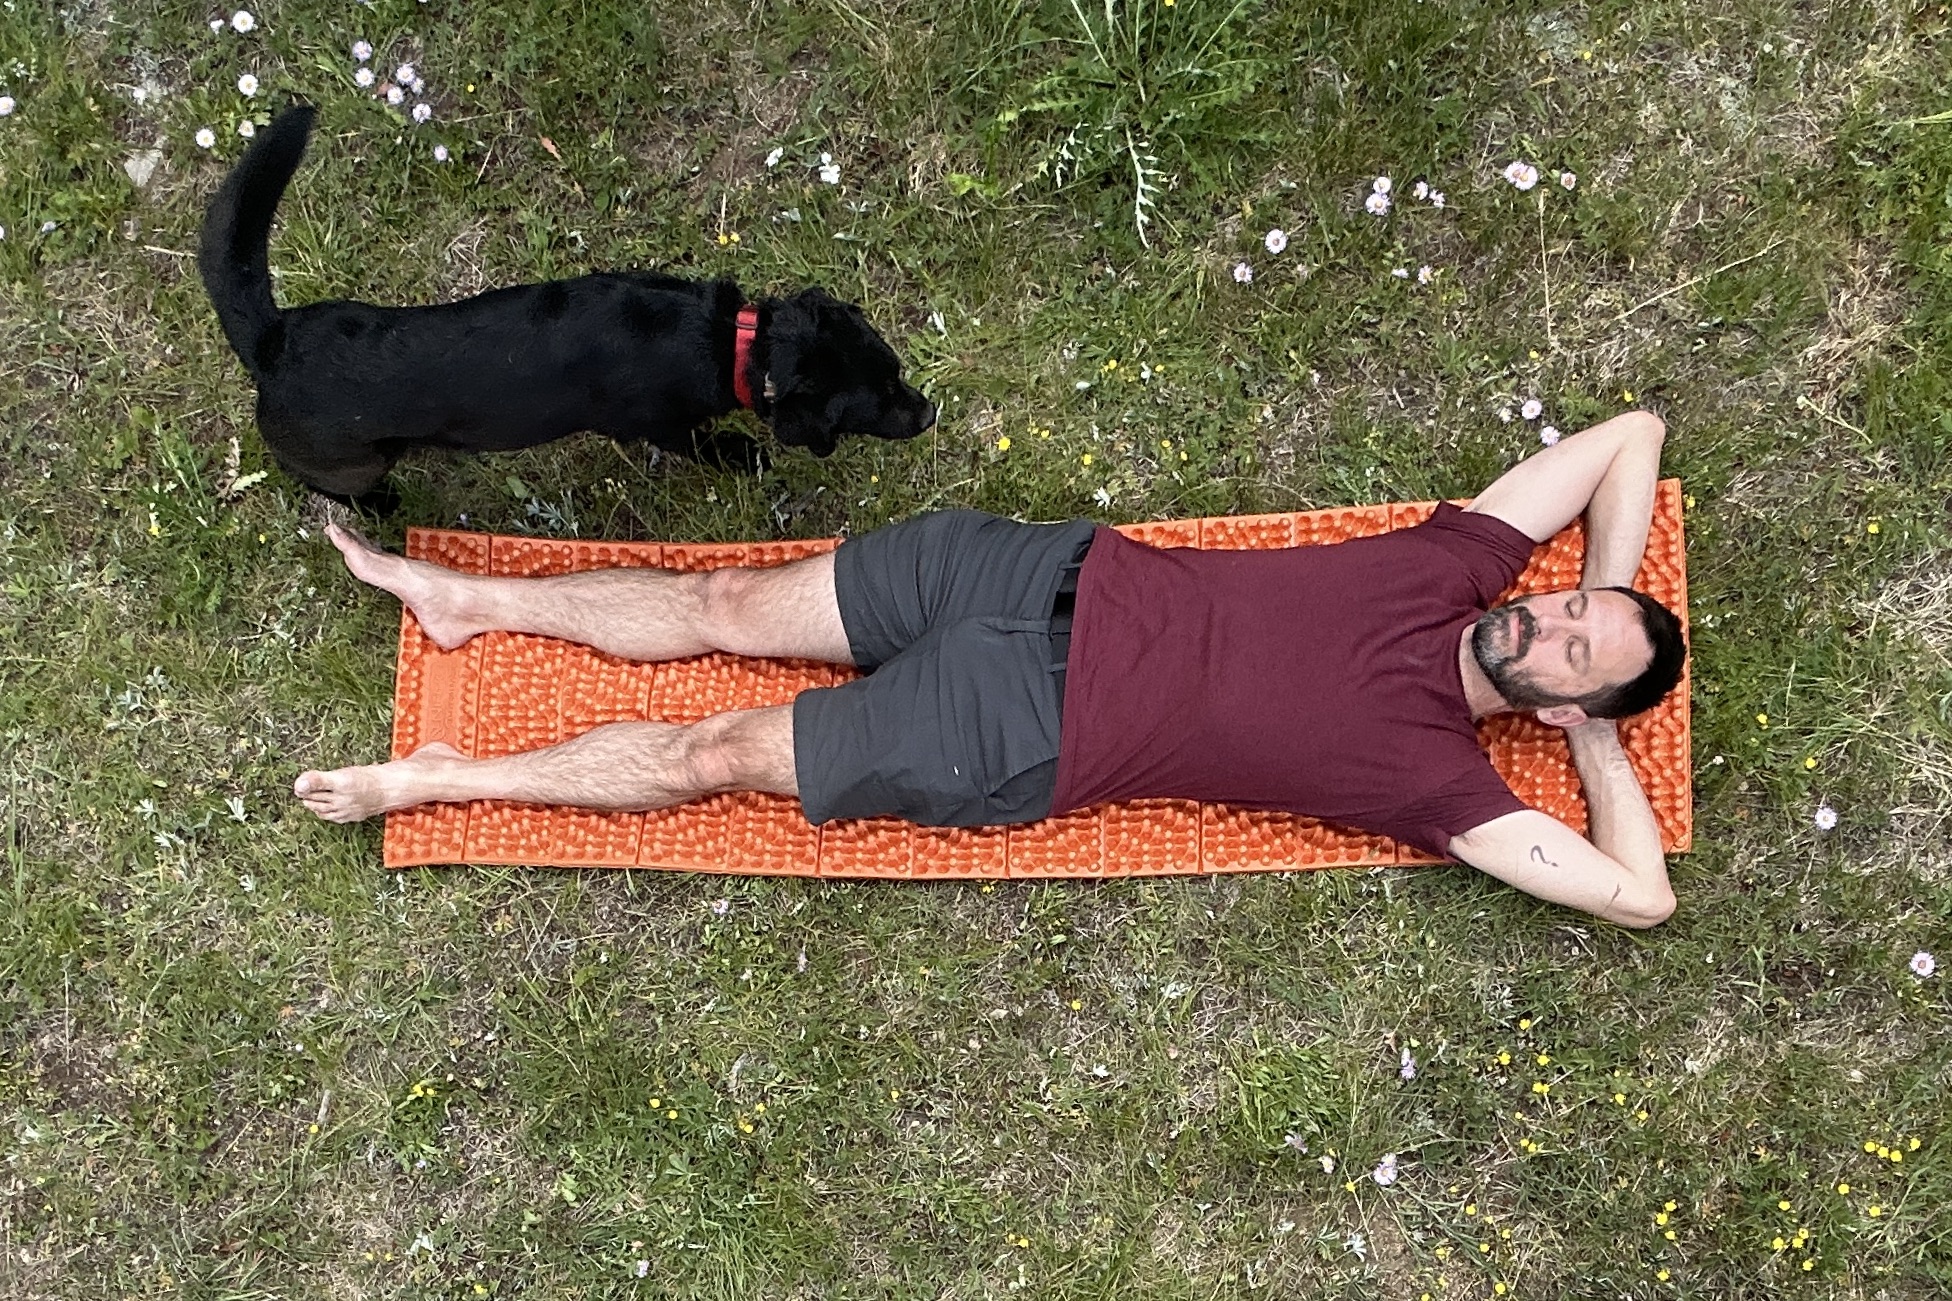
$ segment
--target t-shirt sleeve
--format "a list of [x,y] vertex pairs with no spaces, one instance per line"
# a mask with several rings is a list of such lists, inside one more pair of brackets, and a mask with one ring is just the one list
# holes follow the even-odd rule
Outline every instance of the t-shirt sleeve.
[[1512,584],[1528,564],[1536,544],[1520,530],[1493,515],[1465,511],[1450,502],[1439,503],[1433,515],[1418,528],[1423,536],[1463,563],[1480,595],[1479,604],[1487,605]]
[[1444,785],[1398,810],[1382,831],[1436,855],[1449,858],[1448,846],[1450,839],[1494,819],[1527,808],[1498,775],[1487,757]]

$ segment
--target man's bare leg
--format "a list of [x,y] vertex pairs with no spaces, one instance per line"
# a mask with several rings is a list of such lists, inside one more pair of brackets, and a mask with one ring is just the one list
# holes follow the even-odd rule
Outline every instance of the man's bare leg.
[[476,635],[495,630],[530,633],[578,642],[624,658],[643,661],[674,659],[719,650],[747,656],[808,658],[843,663],[852,661],[835,594],[832,552],[769,569],[730,569],[693,573],[621,568],[537,578],[474,576],[380,550],[335,523],[326,532],[356,578],[400,597],[436,644],[450,650]]
[[424,803],[496,799],[607,810],[651,810],[726,791],[751,790],[798,795],[790,705],[715,714],[690,725],[655,722],[621,722],[604,725],[558,745],[498,758],[471,760],[441,742],[423,746],[408,758],[380,764],[302,773],[293,791],[309,810],[328,821],[349,822]]

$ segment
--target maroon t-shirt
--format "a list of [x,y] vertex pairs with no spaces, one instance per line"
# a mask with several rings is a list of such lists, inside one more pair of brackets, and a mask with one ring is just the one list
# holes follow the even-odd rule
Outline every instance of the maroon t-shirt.
[[1080,573],[1062,720],[1053,814],[1107,801],[1170,797],[1301,813],[1399,839],[1441,856],[1453,836],[1525,806],[1500,779],[1477,739],[1457,664],[1463,631],[1520,574],[1535,544],[1504,521],[1444,504],[1423,525],[1336,544],[1271,550],[1160,549],[1100,527]]

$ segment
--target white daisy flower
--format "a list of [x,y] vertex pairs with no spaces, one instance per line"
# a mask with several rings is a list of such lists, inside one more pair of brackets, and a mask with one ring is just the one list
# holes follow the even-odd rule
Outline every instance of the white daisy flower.
[[207,126],[199,129],[194,136],[195,143],[201,148],[210,149],[214,147],[216,140],[214,131]]
[[1406,1081],[1416,1079],[1418,1071],[1417,1063],[1410,1049],[1405,1045],[1401,1050],[1399,1073],[1400,1078]]
[[1408,279],[1410,274],[1408,267],[1397,267],[1392,269],[1391,274],[1394,278],[1403,279]]
[[449,151],[445,145],[436,145],[433,151],[433,155],[436,161],[443,163],[449,161],[450,155]]
[[1544,425],[1539,432],[1539,436],[1542,443],[1548,447],[1556,445],[1561,440],[1561,432],[1555,427],[1551,425]]
[[423,102],[415,105],[411,112],[412,119],[417,123],[424,123],[431,119],[433,112],[431,106]]
[[1373,192],[1365,199],[1365,209],[1373,215],[1381,216],[1387,214],[1391,206],[1391,201],[1387,193]]
[[0,117],[11,115],[17,106],[14,97],[0,95]]
[[1393,185],[1391,178],[1387,176],[1378,176],[1372,181],[1371,190],[1374,194],[1386,195],[1390,193]]
[[1820,805],[1815,812],[1813,820],[1815,825],[1818,829],[1826,832],[1835,828],[1838,822],[1838,814],[1834,808],[1825,803]]
[[358,62],[364,63],[371,58],[374,52],[373,46],[367,41],[361,39],[355,41],[351,48],[352,57]]
[[1536,167],[1521,161],[1514,160],[1502,171],[1503,178],[1512,185],[1522,191],[1528,191],[1536,186],[1539,176]]
[[776,166],[784,156],[784,147],[776,147],[767,154],[765,161],[765,166],[770,169]]
[[1428,285],[1435,279],[1435,271],[1429,264],[1419,266],[1416,276],[1419,284]]
[[1910,970],[1920,978],[1926,978],[1932,976],[1936,969],[1936,962],[1934,956],[1926,951],[1919,951],[1913,955],[1909,963]]
[[1497,418],[1503,423],[1509,424],[1513,418],[1513,413],[1510,407],[1501,407],[1497,413]]
[[353,78],[356,85],[362,88],[370,88],[376,80],[375,74],[371,68],[362,66],[356,69]]
[[1388,1186],[1396,1182],[1399,1174],[1397,1153],[1387,1153],[1382,1156],[1371,1174],[1372,1179],[1378,1186]]
[[418,95],[424,94],[425,90],[425,80],[419,77],[415,77],[412,82],[410,88],[413,94]]
[[238,92],[247,97],[255,96],[260,86],[259,80],[252,74],[246,73],[239,77],[236,84]]
[[387,85],[385,92],[385,99],[389,105],[397,106],[404,102],[405,96],[404,90],[397,85]]
[[1563,189],[1570,191],[1576,187],[1577,179],[1576,174],[1570,171],[1561,171],[1558,180]]
[[407,85],[414,81],[417,75],[416,69],[412,63],[403,63],[396,68],[393,79],[397,84]]
[[1442,192],[1434,189],[1430,191],[1429,200],[1433,208],[1441,210],[1445,208],[1446,204],[1446,199]]
[[1264,238],[1264,246],[1271,255],[1277,255],[1284,251],[1288,244],[1288,234],[1280,228],[1269,229]]
[[1422,201],[1426,199],[1430,191],[1428,185],[1423,180],[1418,180],[1414,185],[1412,191],[1412,197],[1418,201]]
[[247,139],[251,138],[255,135],[256,125],[251,119],[247,118],[238,122],[237,131],[240,136]]
[[223,19],[218,18],[209,20],[209,27],[213,34],[219,33],[223,30],[225,23]]
[[822,182],[830,185],[837,184],[840,178],[840,165],[833,162],[830,154],[822,153],[820,156],[819,177]]
[[1528,398],[1521,404],[1520,413],[1521,417],[1528,421],[1536,419],[1542,414],[1542,402],[1536,398]]
[[1244,262],[1235,263],[1232,273],[1232,277],[1237,283],[1246,284],[1251,282],[1254,274],[1250,265]]
[[237,10],[230,19],[230,26],[239,34],[251,32],[256,26],[256,21],[253,15],[247,10]]

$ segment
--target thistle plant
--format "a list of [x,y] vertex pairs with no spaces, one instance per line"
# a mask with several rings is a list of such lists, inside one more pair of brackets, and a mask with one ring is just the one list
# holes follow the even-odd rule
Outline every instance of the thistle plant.
[[993,124],[998,135],[1021,134],[1035,146],[1033,173],[1061,191],[1100,187],[1128,193],[1132,223],[1142,244],[1148,247],[1158,193],[1175,183],[1174,168],[1194,168],[1253,138],[1244,116],[1231,111],[1252,93],[1268,65],[1265,58],[1238,52],[1250,47],[1245,35],[1260,0],[1183,0],[1103,0],[1095,7],[1079,0],[1066,0],[1056,8],[1056,32],[1045,42],[1061,59],[1010,96]]

